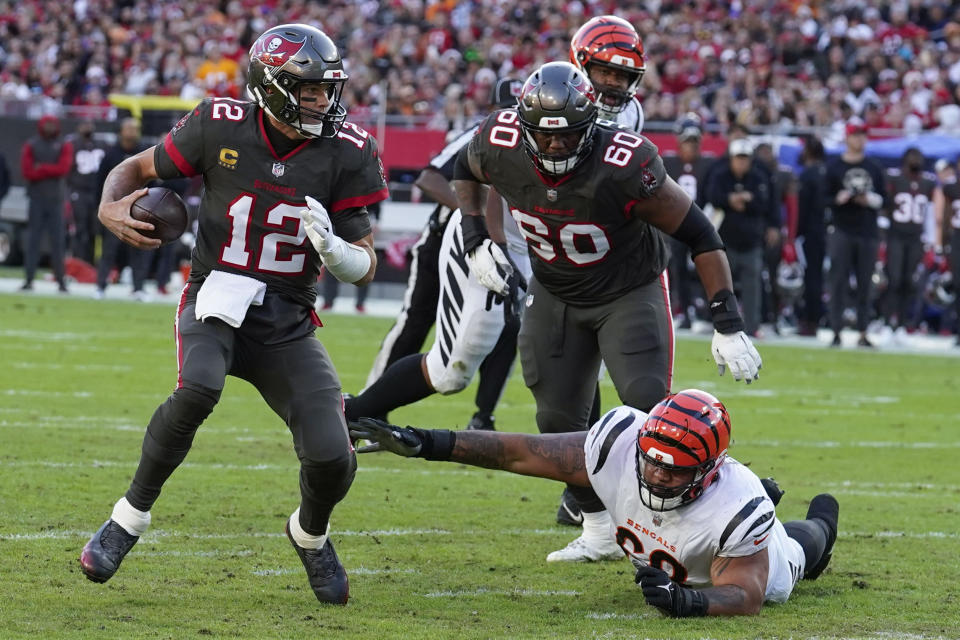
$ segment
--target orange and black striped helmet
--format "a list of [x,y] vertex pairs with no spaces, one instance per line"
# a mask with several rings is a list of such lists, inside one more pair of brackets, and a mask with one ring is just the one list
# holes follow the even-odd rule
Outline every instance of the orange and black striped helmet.
[[[642,502],[649,508],[659,511],[674,509],[699,497],[714,479],[726,456],[731,434],[730,417],[724,405],[713,395],[700,390],[688,389],[666,397],[651,410],[638,435],[637,468]],[[656,484],[645,477],[644,470],[650,464],[674,473],[691,475],[689,482],[668,486]]]
[[[643,44],[635,28],[624,19],[610,15],[593,17],[578,29],[571,41],[570,60],[589,77],[588,65],[592,64],[610,67],[627,73],[630,80],[626,91],[613,88],[604,88],[593,82],[598,92],[598,107],[612,113],[619,113],[636,92],[645,70]],[[603,98],[608,98],[613,104],[606,103]]]

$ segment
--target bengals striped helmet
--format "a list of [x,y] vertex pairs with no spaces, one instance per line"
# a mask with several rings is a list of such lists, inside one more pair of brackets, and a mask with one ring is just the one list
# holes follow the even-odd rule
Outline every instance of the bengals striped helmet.
[[[688,389],[666,397],[651,410],[639,433],[637,452],[637,472],[639,480],[641,500],[645,506],[656,511],[671,510],[697,499],[714,479],[726,456],[731,432],[730,417],[724,405],[714,396],[701,390]],[[656,472],[651,465],[672,473],[690,475],[689,481],[676,485],[657,484],[651,480]]]
[[[635,28],[626,20],[610,15],[593,17],[577,30],[571,41],[570,61],[590,77],[598,94],[597,103],[604,116],[615,118],[637,91],[645,70],[644,53],[642,42]],[[626,91],[615,87],[604,86],[593,79],[589,72],[589,65],[597,65],[609,67],[626,73],[629,79]]]

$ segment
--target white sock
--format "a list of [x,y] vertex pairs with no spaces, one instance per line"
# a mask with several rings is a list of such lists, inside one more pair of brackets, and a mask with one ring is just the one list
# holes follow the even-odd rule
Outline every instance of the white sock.
[[298,507],[294,513],[290,516],[289,523],[289,527],[291,535],[296,543],[301,547],[305,549],[320,549],[325,543],[327,539],[329,530],[329,524],[328,522],[327,533],[320,535],[313,535],[304,531],[299,521],[300,508]]
[[145,533],[149,526],[151,521],[151,515],[149,511],[142,511],[135,508],[123,496],[115,505],[110,518],[116,522],[129,534],[135,536],[141,536]]
[[595,540],[601,539],[605,541],[611,539],[611,519],[607,511],[590,512],[582,511],[583,519],[583,536],[588,539]]

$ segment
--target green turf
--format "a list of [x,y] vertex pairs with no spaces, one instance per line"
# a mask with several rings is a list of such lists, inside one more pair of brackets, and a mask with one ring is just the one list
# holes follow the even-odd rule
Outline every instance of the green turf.
[[[283,531],[283,520],[298,505],[296,460],[286,430],[247,383],[230,378],[221,403],[201,429],[186,463],[171,478],[153,512],[153,527],[107,584],[95,585],[81,575],[76,557],[87,538],[105,519],[134,472],[145,422],[176,383],[172,306],[13,296],[0,297],[0,638],[240,638],[701,638],[960,637],[958,589],[960,502],[958,358],[760,346],[765,363],[760,382],[750,387],[716,375],[705,340],[679,341],[675,387],[702,386],[724,399],[735,423],[732,453],[762,476],[775,475],[787,492],[778,513],[785,520],[804,516],[810,496],[829,489],[841,502],[840,535],[832,565],[819,581],[799,584],[788,604],[766,607],[758,618],[668,620],[644,603],[627,561],[590,565],[547,565],[543,557],[572,539],[575,531],[553,524],[560,487],[552,482],[454,465],[375,454],[362,457],[353,490],[333,514],[333,539],[351,578],[351,602],[346,608],[319,607]],[[320,333],[349,391],[358,391],[388,322],[373,318],[330,316]],[[473,410],[473,387],[460,395],[428,400],[392,414],[396,422],[441,427],[464,425]],[[516,372],[496,417],[500,429],[534,431],[532,399]],[[614,388],[604,381],[604,405],[615,404]]]

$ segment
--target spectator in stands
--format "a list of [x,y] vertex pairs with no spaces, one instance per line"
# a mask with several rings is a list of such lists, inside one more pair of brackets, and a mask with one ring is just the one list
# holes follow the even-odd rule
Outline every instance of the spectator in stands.
[[65,235],[64,221],[65,179],[71,168],[73,152],[72,143],[61,138],[61,126],[58,117],[46,114],[37,122],[38,135],[28,140],[22,147],[21,168],[27,182],[28,212],[28,235],[25,260],[25,281],[21,289],[25,291],[32,290],[41,247],[41,238],[44,233],[48,236],[50,245],[50,261],[61,293],[67,293],[64,269]]
[[71,252],[74,257],[93,264],[95,240],[99,225],[97,214],[100,193],[99,176],[99,168],[106,152],[101,144],[94,139],[94,121],[85,119],[77,125],[76,133],[71,139],[74,154],[72,168],[67,180],[74,230],[71,246]]
[[828,202],[826,173],[823,144],[816,138],[811,136],[806,139],[801,157],[802,170],[798,180],[798,215],[797,244],[805,260],[803,305],[799,317],[798,334],[802,336],[816,336],[823,310],[823,269],[826,252],[826,213]]
[[834,231],[830,244],[829,254],[831,263],[830,286],[830,323],[834,333],[832,346],[841,347],[841,332],[850,273],[853,268],[856,280],[856,322],[860,335],[858,346],[873,347],[866,334],[871,298],[871,278],[877,257],[877,216],[885,204],[886,183],[882,168],[874,161],[865,156],[867,130],[864,122],[858,118],[851,118],[845,126],[846,148],[841,156],[833,159],[827,166],[828,201],[832,207]]
[[726,163],[711,173],[706,188],[706,200],[715,208],[723,211],[723,217],[718,230],[726,248],[726,253],[742,307],[746,334],[757,337],[760,320],[761,292],[761,271],[763,260],[764,234],[771,197],[768,178],[752,165],[753,145],[747,138],[731,140]]
[[[116,236],[103,228],[102,239],[102,250],[97,270],[97,290],[94,296],[98,299],[104,299],[110,273],[115,266],[119,268],[121,256],[124,252],[131,270],[133,281],[133,296],[140,301],[146,300],[146,293],[143,288],[148,263],[150,256],[146,251],[137,249],[125,244]],[[98,192],[102,192],[107,174],[125,159],[140,152],[146,147],[141,140],[140,122],[134,118],[126,118],[121,122],[119,135],[117,144],[106,151],[104,158],[100,165],[98,183]]]

